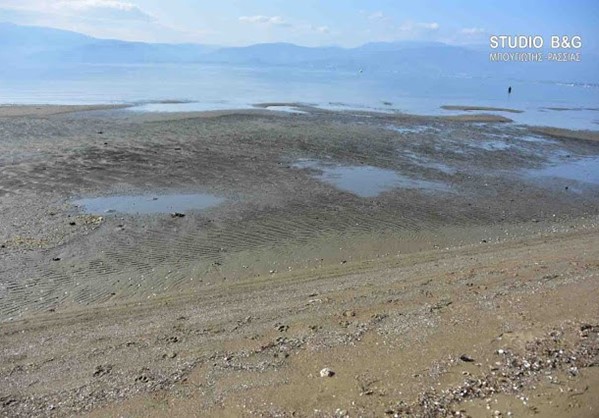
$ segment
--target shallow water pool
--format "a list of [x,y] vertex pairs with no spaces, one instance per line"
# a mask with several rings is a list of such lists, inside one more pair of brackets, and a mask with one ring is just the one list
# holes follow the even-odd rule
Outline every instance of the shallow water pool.
[[147,214],[168,213],[190,211],[196,211],[210,208],[223,203],[225,199],[209,194],[203,194],[176,194],[152,196],[144,195],[123,195],[100,197],[84,198],[72,201],[72,203],[81,208],[87,213],[98,214],[123,213],[132,214]]
[[297,168],[307,168],[317,170],[315,177],[341,190],[349,192],[361,197],[375,197],[382,193],[396,188],[417,189],[440,191],[446,191],[449,189],[447,185],[441,182],[416,179],[400,174],[395,171],[366,165],[358,166],[330,164],[315,160],[302,160],[293,165]]

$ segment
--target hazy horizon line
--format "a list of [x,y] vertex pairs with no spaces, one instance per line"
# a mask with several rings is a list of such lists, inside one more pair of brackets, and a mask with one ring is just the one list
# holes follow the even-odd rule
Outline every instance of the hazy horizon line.
[[347,50],[359,48],[371,44],[388,44],[401,43],[408,44],[412,43],[417,44],[436,44],[453,47],[476,47],[485,46],[485,43],[452,43],[440,41],[420,40],[416,39],[410,40],[403,39],[391,40],[372,40],[352,46],[343,46],[338,44],[306,45],[298,43],[282,41],[264,42],[241,44],[215,44],[195,42],[152,42],[141,40],[134,40],[114,38],[107,38],[95,36],[86,33],[73,30],[49,26],[38,25],[20,24],[8,21],[0,21],[0,25],[9,25],[17,27],[46,29],[75,34],[87,37],[91,39],[105,41],[113,41],[152,45],[193,45],[218,48],[241,48],[259,45],[291,45],[306,48],[337,48]]

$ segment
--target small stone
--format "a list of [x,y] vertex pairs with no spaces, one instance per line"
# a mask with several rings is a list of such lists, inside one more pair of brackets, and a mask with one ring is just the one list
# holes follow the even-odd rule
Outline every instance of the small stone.
[[174,218],[182,218],[186,216],[184,213],[174,212],[175,213],[171,213],[171,217]]
[[472,358],[465,354],[464,354],[459,357],[460,359],[461,360],[465,362],[472,362],[476,361]]
[[343,313],[344,318],[345,317],[355,317],[356,315],[355,311],[351,310],[348,310]]
[[320,376],[324,378],[327,377],[332,377],[336,374],[335,373],[332,369],[328,368],[323,368],[320,372]]

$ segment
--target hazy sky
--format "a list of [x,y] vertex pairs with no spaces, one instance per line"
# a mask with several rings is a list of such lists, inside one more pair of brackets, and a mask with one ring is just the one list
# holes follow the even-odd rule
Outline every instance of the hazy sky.
[[398,0],[205,0],[0,0],[0,21],[73,30],[98,37],[157,42],[191,42],[224,45],[244,45],[263,42],[291,42],[304,45],[333,45],[352,46],[372,41],[413,40],[436,40],[455,44],[476,43],[488,43],[489,34],[581,35],[586,48],[596,49],[599,41],[599,0],[547,1],[507,0],[498,1],[464,0],[445,1],[437,0],[404,1]]

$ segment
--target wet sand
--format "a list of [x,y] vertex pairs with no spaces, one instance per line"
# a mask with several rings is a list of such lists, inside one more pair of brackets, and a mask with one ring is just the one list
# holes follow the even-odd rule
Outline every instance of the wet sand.
[[544,127],[532,127],[530,131],[551,137],[558,138],[572,139],[590,141],[599,141],[599,131],[572,130],[556,128]]
[[76,112],[97,110],[120,109],[128,107],[127,105],[0,105],[0,118],[9,117],[22,117],[27,116],[42,117]]
[[[68,416],[89,412],[97,416],[195,416],[293,416],[377,416],[386,415],[445,416],[458,410],[474,416],[495,413],[592,416],[599,406],[590,394],[598,389],[597,360],[597,299],[599,190],[592,173],[580,179],[544,177],[544,168],[574,161],[595,161],[599,153],[596,142],[580,140],[573,133],[556,135],[511,124],[364,112],[335,112],[303,107],[303,114],[258,110],[176,114],[139,114],[120,109],[84,109],[80,112],[7,115],[0,125],[0,256],[1,412],[7,416]],[[140,214],[106,210],[87,211],[74,203],[84,198],[145,196],[152,203],[173,196],[215,196],[214,206]],[[523,362],[542,355],[534,346],[552,344],[578,360],[560,357],[550,371],[556,380],[549,385],[546,368],[520,373]],[[469,378],[494,391],[469,389],[463,400],[452,399]],[[335,371],[333,377],[319,377],[325,366]],[[385,184],[379,184],[381,173],[390,173]],[[363,187],[378,192],[362,196]],[[510,387],[498,381],[502,372]]]
[[522,110],[507,108],[490,107],[480,106],[473,106],[451,105],[444,105],[440,108],[447,110],[475,111],[494,111],[514,113],[522,113]]
[[443,116],[444,119],[453,121],[468,122],[478,122],[482,123],[487,122],[501,122],[505,123],[514,121],[501,115],[487,114],[462,114],[464,115],[459,115]]

